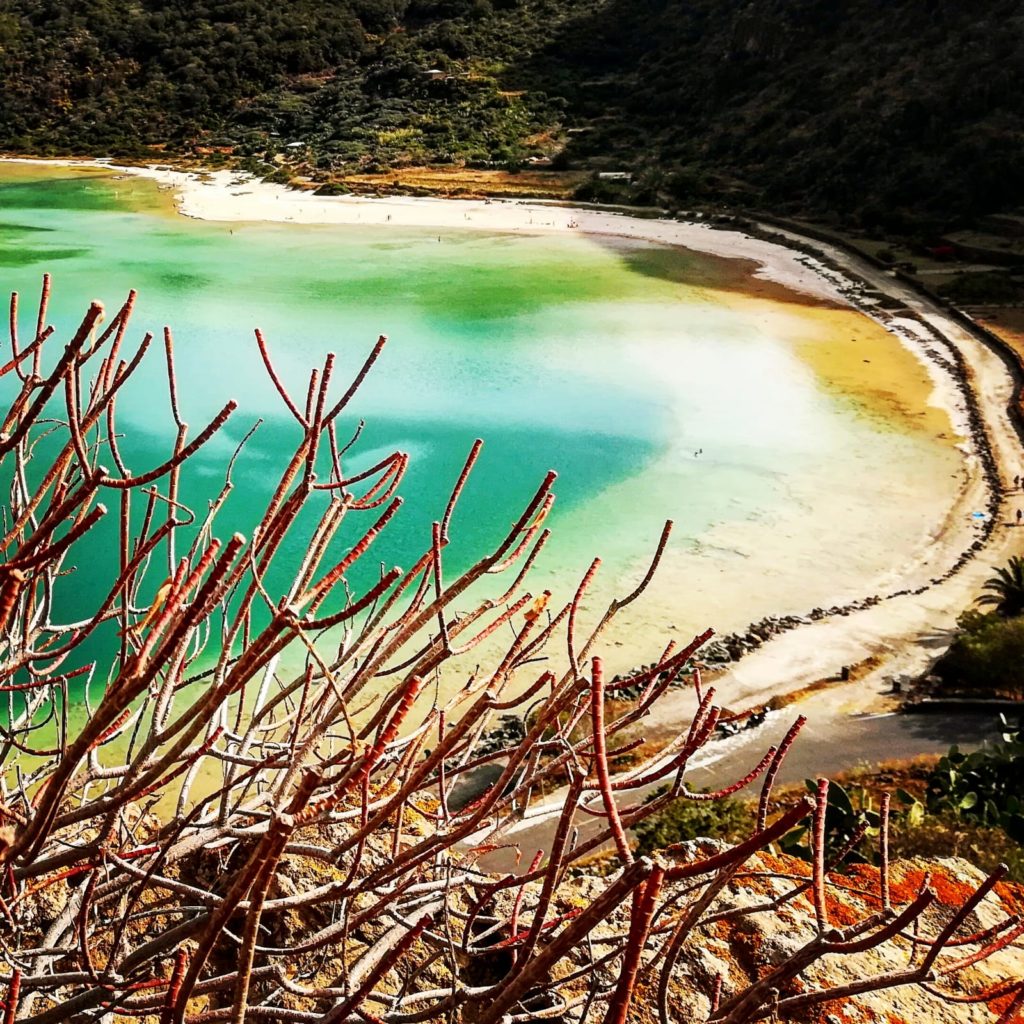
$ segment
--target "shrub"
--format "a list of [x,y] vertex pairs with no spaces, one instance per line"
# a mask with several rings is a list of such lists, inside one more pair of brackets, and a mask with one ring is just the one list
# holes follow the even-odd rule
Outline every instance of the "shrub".
[[951,814],[961,820],[983,826],[1002,829],[1015,843],[1024,844],[1024,742],[1018,732],[1006,732],[1001,742],[983,747],[969,754],[962,753],[955,745],[938,763],[927,782],[927,804],[930,811]]
[[984,871],[992,871],[1001,864],[1007,865],[1007,879],[1024,883],[1024,846],[1013,840],[1001,829],[977,825],[951,812],[926,814],[922,820],[912,823],[905,819],[894,820],[891,836],[891,851],[894,858],[919,858],[930,860],[937,858],[961,857]]
[[[772,782],[801,721],[741,779],[713,795],[686,791],[686,765],[713,734],[722,710],[706,692],[680,745],[612,779],[608,747],[648,713],[711,631],[628,679],[642,694],[625,711],[606,714],[607,683],[595,648],[608,621],[642,595],[669,538],[668,523],[647,576],[584,635],[575,626],[596,562],[566,604],[543,615],[523,582],[545,541],[555,473],[545,476],[500,539],[459,573],[449,572],[453,513],[482,448],[474,443],[411,569],[365,563],[395,514],[409,457],[398,450],[346,477],[337,430],[353,394],[386,344],[382,337],[338,398],[333,354],[311,374],[304,400],[291,397],[258,331],[256,344],[294,438],[279,479],[250,536],[217,537],[241,440],[220,487],[196,513],[184,503],[196,455],[235,415],[231,400],[194,436],[187,425],[188,386],[177,378],[169,330],[159,360],[166,373],[174,440],[166,460],[132,473],[114,399],[135,377],[153,336],[126,352],[134,292],[104,328],[102,305],[94,302],[66,347],[50,356],[49,279],[26,342],[12,296],[11,358],[0,369],[11,400],[0,433],[0,461],[8,488],[0,571],[0,673],[9,708],[0,755],[7,770],[0,816],[5,1021],[39,1024],[122,1018],[174,1024],[228,1021],[472,1020],[476,1024],[551,1015],[571,999],[600,1007],[614,1024],[628,1021],[636,981],[668,985],[682,943],[711,915],[716,896],[746,863],[813,812],[817,824],[827,815],[826,786],[780,814],[771,810]],[[738,1024],[845,996],[825,983],[788,996],[788,983],[825,954],[880,947],[916,923],[937,898],[927,887],[890,917],[866,914],[847,939],[829,924],[823,829],[814,830],[813,881],[793,884],[786,899],[813,886],[817,917],[813,939],[775,964],[770,984],[756,978],[726,993],[715,1020]],[[741,844],[679,858],[634,858],[625,833],[678,799],[724,800],[760,778],[764,779],[755,825]],[[1024,930],[1009,918],[947,950],[998,872],[957,909],[938,938],[918,938],[919,963],[866,979],[868,991],[921,982],[991,953]],[[569,779],[550,841],[524,872],[488,875],[478,860],[506,843],[533,790],[559,774]],[[613,842],[623,866],[575,903],[565,884],[569,866]],[[528,731],[485,753],[478,743],[495,714],[530,712]],[[455,808],[451,790],[481,767],[497,770],[478,796]],[[467,681],[446,701],[433,681],[462,666]],[[648,803],[628,805],[630,793],[670,778],[671,789]],[[68,622],[60,611],[69,592],[90,605]],[[578,817],[594,827],[578,842],[573,835]],[[589,734],[573,734],[586,716]]]
[[350,190],[343,182],[325,182],[316,189],[315,194],[322,196],[334,196],[350,194]]
[[596,173],[589,177],[577,187],[573,194],[573,198],[581,201],[597,203],[616,204],[627,202],[630,197],[630,189],[628,184],[617,180],[599,178]]
[[[754,811],[744,802],[731,798],[717,801],[674,800],[663,809],[639,822],[633,829],[637,842],[637,852],[644,855],[660,851],[672,845],[699,838],[708,838],[735,841],[750,833],[754,820]],[[661,787],[646,799],[655,801],[668,791],[668,787]]]
[[1001,695],[1024,698],[1024,617],[1005,619],[995,615],[984,616],[976,614],[962,620],[966,623],[966,631],[955,639],[946,654],[935,666],[935,671],[942,679],[947,688],[981,692],[992,696]]
[[[854,787],[849,793],[842,785],[832,782],[827,786],[827,808],[824,819],[823,840],[826,856],[830,861],[844,860],[850,863],[875,863],[878,846],[880,816],[869,793],[862,787]],[[811,861],[814,855],[814,839],[811,825],[803,825],[781,837],[780,846],[786,853]],[[820,785],[817,781],[809,779],[805,783],[809,793],[815,793]]]
[[266,176],[265,180],[269,183],[286,185],[290,184],[292,177],[292,171],[286,168],[280,168],[273,171]]
[[967,272],[959,274],[940,288],[941,294],[952,302],[963,305],[1016,302],[1024,295],[1024,285],[1009,276],[1008,272],[993,271],[989,272]]

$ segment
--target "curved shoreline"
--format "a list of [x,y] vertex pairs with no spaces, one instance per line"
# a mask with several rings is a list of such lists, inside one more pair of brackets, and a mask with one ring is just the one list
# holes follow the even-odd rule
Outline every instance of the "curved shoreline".
[[[721,698],[735,709],[759,701],[767,688],[773,694],[795,690],[835,672],[838,666],[864,660],[848,653],[853,639],[845,629],[829,670],[824,668],[817,628],[823,624],[861,626],[861,647],[900,653],[897,648],[913,647],[921,632],[903,624],[914,618],[903,613],[887,624],[874,621],[896,603],[942,592],[947,630],[981,585],[977,574],[961,572],[979,552],[1008,546],[998,515],[1008,507],[1000,480],[1013,476],[1010,457],[1020,463],[1020,446],[992,441],[1008,425],[1000,421],[1004,410],[987,399],[1006,388],[998,379],[998,368],[979,364],[975,352],[965,358],[960,346],[971,335],[935,306],[855,256],[769,224],[735,227],[638,218],[604,211],[507,200],[477,200],[323,197],[253,180],[232,171],[201,172],[119,166],[113,162],[28,160],[16,162],[87,167],[147,177],[178,194],[178,210],[186,216],[225,221],[273,221],[290,223],[384,225],[538,233],[564,231],[633,238],[757,262],[756,276],[815,297],[855,308],[881,324],[921,358],[943,363],[941,374],[956,383],[955,395],[941,394],[939,403],[970,438],[981,465],[959,494],[941,535],[927,548],[914,552],[915,572],[941,559],[947,568],[882,597],[868,596],[821,614],[793,617],[785,634],[775,632],[738,662],[731,662],[718,684]],[[970,508],[985,507],[989,514],[981,537],[957,527],[957,520]],[[873,295],[885,295],[900,305],[899,318],[881,309]],[[988,382],[977,387],[979,371]],[[933,374],[933,386],[942,388],[941,380]],[[959,585],[950,591],[949,582],[959,578]],[[760,678],[769,670],[773,680]]]
[[[541,233],[568,231],[676,245],[722,257],[750,260],[759,264],[753,275],[816,298],[854,308],[875,321],[929,365],[938,403],[966,436],[979,463],[949,511],[945,534],[913,556],[919,571],[939,560],[945,567],[930,570],[918,581],[880,596],[870,594],[820,614],[792,617],[789,629],[756,646],[739,662],[729,662],[716,684],[723,700],[737,710],[763,702],[764,697],[798,689],[836,673],[842,665],[861,662],[883,648],[912,647],[920,636],[912,631],[893,639],[890,629],[865,630],[863,657],[838,654],[827,669],[811,668],[819,659],[808,659],[804,643],[796,643],[788,671],[781,666],[773,670],[774,681],[764,686],[750,680],[759,659],[785,640],[792,642],[822,623],[859,624],[867,613],[882,614],[895,603],[944,592],[943,586],[959,578],[967,565],[990,546],[1001,528],[1002,483],[1009,454],[1005,446],[993,446],[991,434],[1006,407],[983,409],[973,384],[974,362],[965,358],[952,332],[933,322],[944,314],[936,307],[920,311],[905,285],[858,264],[854,254],[829,250],[819,242],[769,225],[753,224],[753,231],[726,225],[643,218],[586,208],[512,200],[474,200],[390,197],[318,196],[220,171],[208,174],[152,168],[125,168],[125,172],[143,175],[176,192],[179,213],[200,219],[234,221],[274,221],[284,223],[370,225]],[[949,596],[946,630],[952,627],[960,610],[970,604],[984,580],[970,577]],[[979,535],[957,526],[957,519],[980,507],[988,513]],[[896,302],[899,315],[883,308],[878,297]],[[682,708],[665,716],[674,722],[686,720]],[[806,645],[819,644],[807,634]],[[875,698],[864,693],[865,705]]]
[[[814,621],[837,616],[846,616],[899,597],[920,595],[954,576],[985,547],[998,525],[1003,487],[1000,475],[1000,469],[976,395],[971,385],[969,369],[955,344],[915,317],[916,321],[948,348],[953,363],[941,367],[955,382],[965,405],[965,426],[987,487],[985,507],[987,518],[980,521],[980,536],[960,552],[947,569],[927,582],[861,598],[828,608],[816,607],[802,615],[768,616],[738,631],[716,638],[703,649],[706,661],[712,668],[720,668],[736,661],[774,636]],[[865,304],[858,298],[869,285],[863,279],[852,275],[851,268],[829,258],[816,244],[821,241],[794,232],[788,237],[781,236],[774,227],[748,222],[741,228],[759,238],[806,254],[839,275],[841,291],[850,304],[905,341],[907,333],[894,326],[897,317]],[[941,364],[943,359],[933,350],[910,346],[922,358]],[[962,494],[947,515],[947,523],[951,523],[963,498]],[[932,296],[923,295],[924,299],[939,307]],[[846,256],[855,259],[857,254],[844,248]]]

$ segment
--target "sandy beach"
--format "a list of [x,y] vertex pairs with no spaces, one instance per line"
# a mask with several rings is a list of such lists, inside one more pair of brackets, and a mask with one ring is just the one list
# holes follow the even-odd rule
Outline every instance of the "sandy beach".
[[[961,438],[962,466],[954,504],[911,554],[901,549],[887,579],[879,580],[872,595],[841,593],[847,601],[877,595],[881,602],[799,626],[770,640],[722,672],[717,681],[719,700],[737,710],[835,675],[841,667],[877,657],[881,664],[855,686],[843,688],[843,706],[851,710],[870,707],[890,675],[921,671],[940,653],[961,610],[970,604],[993,568],[1024,546],[1024,535],[1008,525],[1024,496],[1005,490],[1022,463],[1020,442],[1005,412],[1014,388],[1003,358],[897,280],[840,250],[813,242],[823,259],[733,230],[721,230],[704,224],[639,218],[599,211],[519,201],[324,197],[258,181],[231,171],[195,172],[161,168],[127,168],[105,163],[103,171],[146,176],[174,194],[179,212],[189,217],[230,222],[274,221],[301,224],[353,224],[521,233],[566,232],[645,240],[753,262],[755,276],[842,310],[853,307],[875,319],[927,367],[932,387],[926,404],[940,411]],[[664,641],[662,632],[652,635],[652,624],[666,623],[667,609],[641,601],[619,622],[616,661],[649,660]],[[982,536],[972,512],[990,507],[991,491],[977,447],[981,431],[1001,477],[997,523],[974,557],[949,576],[950,569]],[[940,363],[947,361],[948,345],[960,353],[981,418],[971,428],[959,383]],[[678,690],[662,704],[659,729],[670,732],[690,715],[691,698]],[[847,269],[852,277],[897,300],[899,309],[891,313],[836,267]],[[685,566],[664,566],[671,585],[691,586]],[[823,515],[842,516],[843,509],[829,507],[823,495]],[[724,533],[714,541],[728,547],[735,539]],[[68,162],[75,166],[96,167],[94,162]],[[683,625],[673,636],[685,642]],[[792,235],[793,244],[807,241]]]
[[507,200],[464,200],[396,197],[374,198],[351,196],[324,197],[222,171],[201,174],[159,168],[129,168],[130,172],[148,176],[176,193],[179,211],[184,215],[208,220],[231,221],[276,221],[302,224],[377,225],[393,224],[407,227],[539,233],[573,231],[589,234],[642,239],[755,262],[761,266],[760,275],[780,285],[826,300],[843,301],[839,286],[811,266],[796,260],[778,247],[735,232],[721,232],[704,225],[636,218],[559,205]]
[[112,161],[25,159],[7,161],[47,167],[64,166],[148,177],[173,194],[178,211],[185,216],[221,222],[273,222],[326,225],[389,225],[409,227],[534,233],[576,231],[581,233],[639,239],[687,248],[729,258],[757,262],[757,276],[822,300],[845,303],[841,281],[813,260],[735,231],[721,231],[704,224],[640,218],[554,204],[509,200],[409,198],[401,197],[321,196],[256,179],[242,173],[224,170],[198,172],[162,167],[121,166]]

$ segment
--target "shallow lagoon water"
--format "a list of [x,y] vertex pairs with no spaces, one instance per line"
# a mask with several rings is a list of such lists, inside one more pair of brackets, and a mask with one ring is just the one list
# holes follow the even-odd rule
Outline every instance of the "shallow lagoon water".
[[[356,471],[397,447],[412,455],[403,511],[371,559],[407,565],[421,552],[474,437],[485,438],[485,450],[453,523],[449,572],[473,560],[500,535],[549,466],[559,470],[553,539],[534,582],[564,596],[597,553],[605,563],[587,612],[629,587],[647,560],[666,517],[677,522],[672,547],[650,599],[612,640],[627,667],[647,620],[685,637],[710,622],[725,631],[769,612],[801,612],[816,604],[872,592],[940,532],[962,471],[947,423],[897,399],[904,390],[927,394],[926,369],[876,324],[849,309],[825,309],[796,294],[762,294],[747,265],[647,243],[584,236],[491,234],[477,231],[212,223],[181,219],[152,182],[112,175],[10,165],[0,169],[0,261],[3,289],[22,293],[23,329],[28,330],[42,272],[54,275],[50,321],[66,337],[93,296],[114,310],[132,286],[141,293],[129,341],[169,323],[174,333],[184,415],[195,431],[231,396],[241,403],[227,430],[200,455],[182,494],[199,508],[218,485],[229,454],[258,416],[265,420],[237,464],[235,491],[219,535],[249,528],[298,437],[259,364],[251,328],[261,327],[292,394],[304,395],[308,370],[332,350],[339,357],[335,380],[345,382],[382,332],[392,340],[355,402],[345,426],[367,423],[347,468]],[[160,352],[155,348],[134,386],[118,403],[129,466],[138,471],[164,458],[172,437]],[[890,360],[883,384],[834,375],[809,354],[839,337]],[[107,584],[94,576],[74,591],[85,602]],[[298,535],[282,555],[298,557],[305,545]],[[661,646],[656,630],[644,649],[652,656]]]

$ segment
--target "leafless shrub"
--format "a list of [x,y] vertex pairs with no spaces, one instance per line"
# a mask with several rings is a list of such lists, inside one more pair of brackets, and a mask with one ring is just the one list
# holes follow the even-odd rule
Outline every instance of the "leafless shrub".
[[[876,914],[840,930],[829,919],[822,823],[827,789],[778,817],[770,813],[771,782],[800,725],[745,776],[717,794],[687,793],[686,764],[711,737],[721,712],[697,681],[698,707],[686,734],[655,760],[616,778],[607,766],[626,730],[642,720],[711,632],[665,652],[638,678],[643,691],[628,711],[608,720],[597,640],[616,613],[644,593],[668,539],[668,523],[647,576],[581,637],[576,614],[598,564],[592,565],[569,605],[549,610],[526,589],[527,575],[546,539],[554,473],[545,476],[500,543],[453,579],[442,571],[453,511],[482,446],[477,441],[412,569],[384,569],[358,594],[350,585],[353,570],[395,514],[408,457],[396,451],[367,471],[346,477],[338,426],[352,396],[382,350],[383,337],[339,398],[332,398],[335,357],[312,373],[304,398],[289,396],[257,331],[258,352],[294,424],[296,446],[251,536],[216,537],[217,518],[232,491],[232,466],[199,523],[178,498],[183,474],[236,409],[231,401],[194,437],[182,419],[171,335],[163,343],[175,441],[165,461],[140,472],[129,471],[118,445],[115,404],[154,342],[149,334],[129,356],[124,345],[135,293],[105,325],[97,303],[48,370],[47,279],[28,344],[19,341],[17,295],[11,302],[11,357],[0,370],[10,401],[0,436],[6,505],[0,571],[0,655],[8,704],[3,740],[1,927],[6,1021],[40,1024],[136,1018],[170,1024],[228,1021],[388,1021],[628,1020],[638,984],[658,992],[665,1022],[673,967],[685,940],[717,917],[716,898],[751,858],[806,815],[814,816],[814,874],[753,914],[810,894],[818,921],[814,940],[745,989],[708,991],[711,1020],[727,1024],[797,1014],[822,1002],[895,985],[931,985],[1017,939],[1024,926],[1014,917],[970,937],[962,933],[971,912],[997,881],[994,874],[935,935],[917,927],[934,897],[927,887],[905,906],[890,906],[886,866]],[[765,781],[756,831],[737,846],[690,860],[671,849],[655,860],[633,858],[626,830],[674,798],[722,798],[761,777]],[[490,875],[477,866],[482,854],[500,845],[536,790],[553,778],[568,779],[565,804],[548,849],[521,874]],[[815,960],[875,946],[912,933],[915,953],[905,969],[834,989],[779,996]],[[60,621],[57,598],[94,569],[68,560],[108,514],[118,521],[113,585],[84,619]],[[590,904],[564,911],[559,900],[569,866],[611,841],[622,863]],[[513,637],[501,654],[443,702],[432,683],[441,667],[505,633]],[[477,752],[494,715],[521,711],[527,734],[508,747]],[[452,788],[489,762],[500,767],[498,778],[465,807],[452,805]],[[275,591],[283,540],[303,532],[304,556]],[[69,727],[69,695],[76,680],[90,700],[81,728]],[[537,672],[535,655],[559,639],[564,669]],[[90,636],[117,627],[105,664],[88,657]],[[660,779],[672,782],[664,796],[647,804],[619,802]],[[595,929],[627,907],[626,926],[594,945]],[[325,509],[312,525],[300,515],[311,498],[327,496]],[[585,817],[602,823],[586,842],[575,839],[575,823]],[[493,575],[492,595],[457,611]],[[343,558],[327,559],[336,535],[349,540]]]

